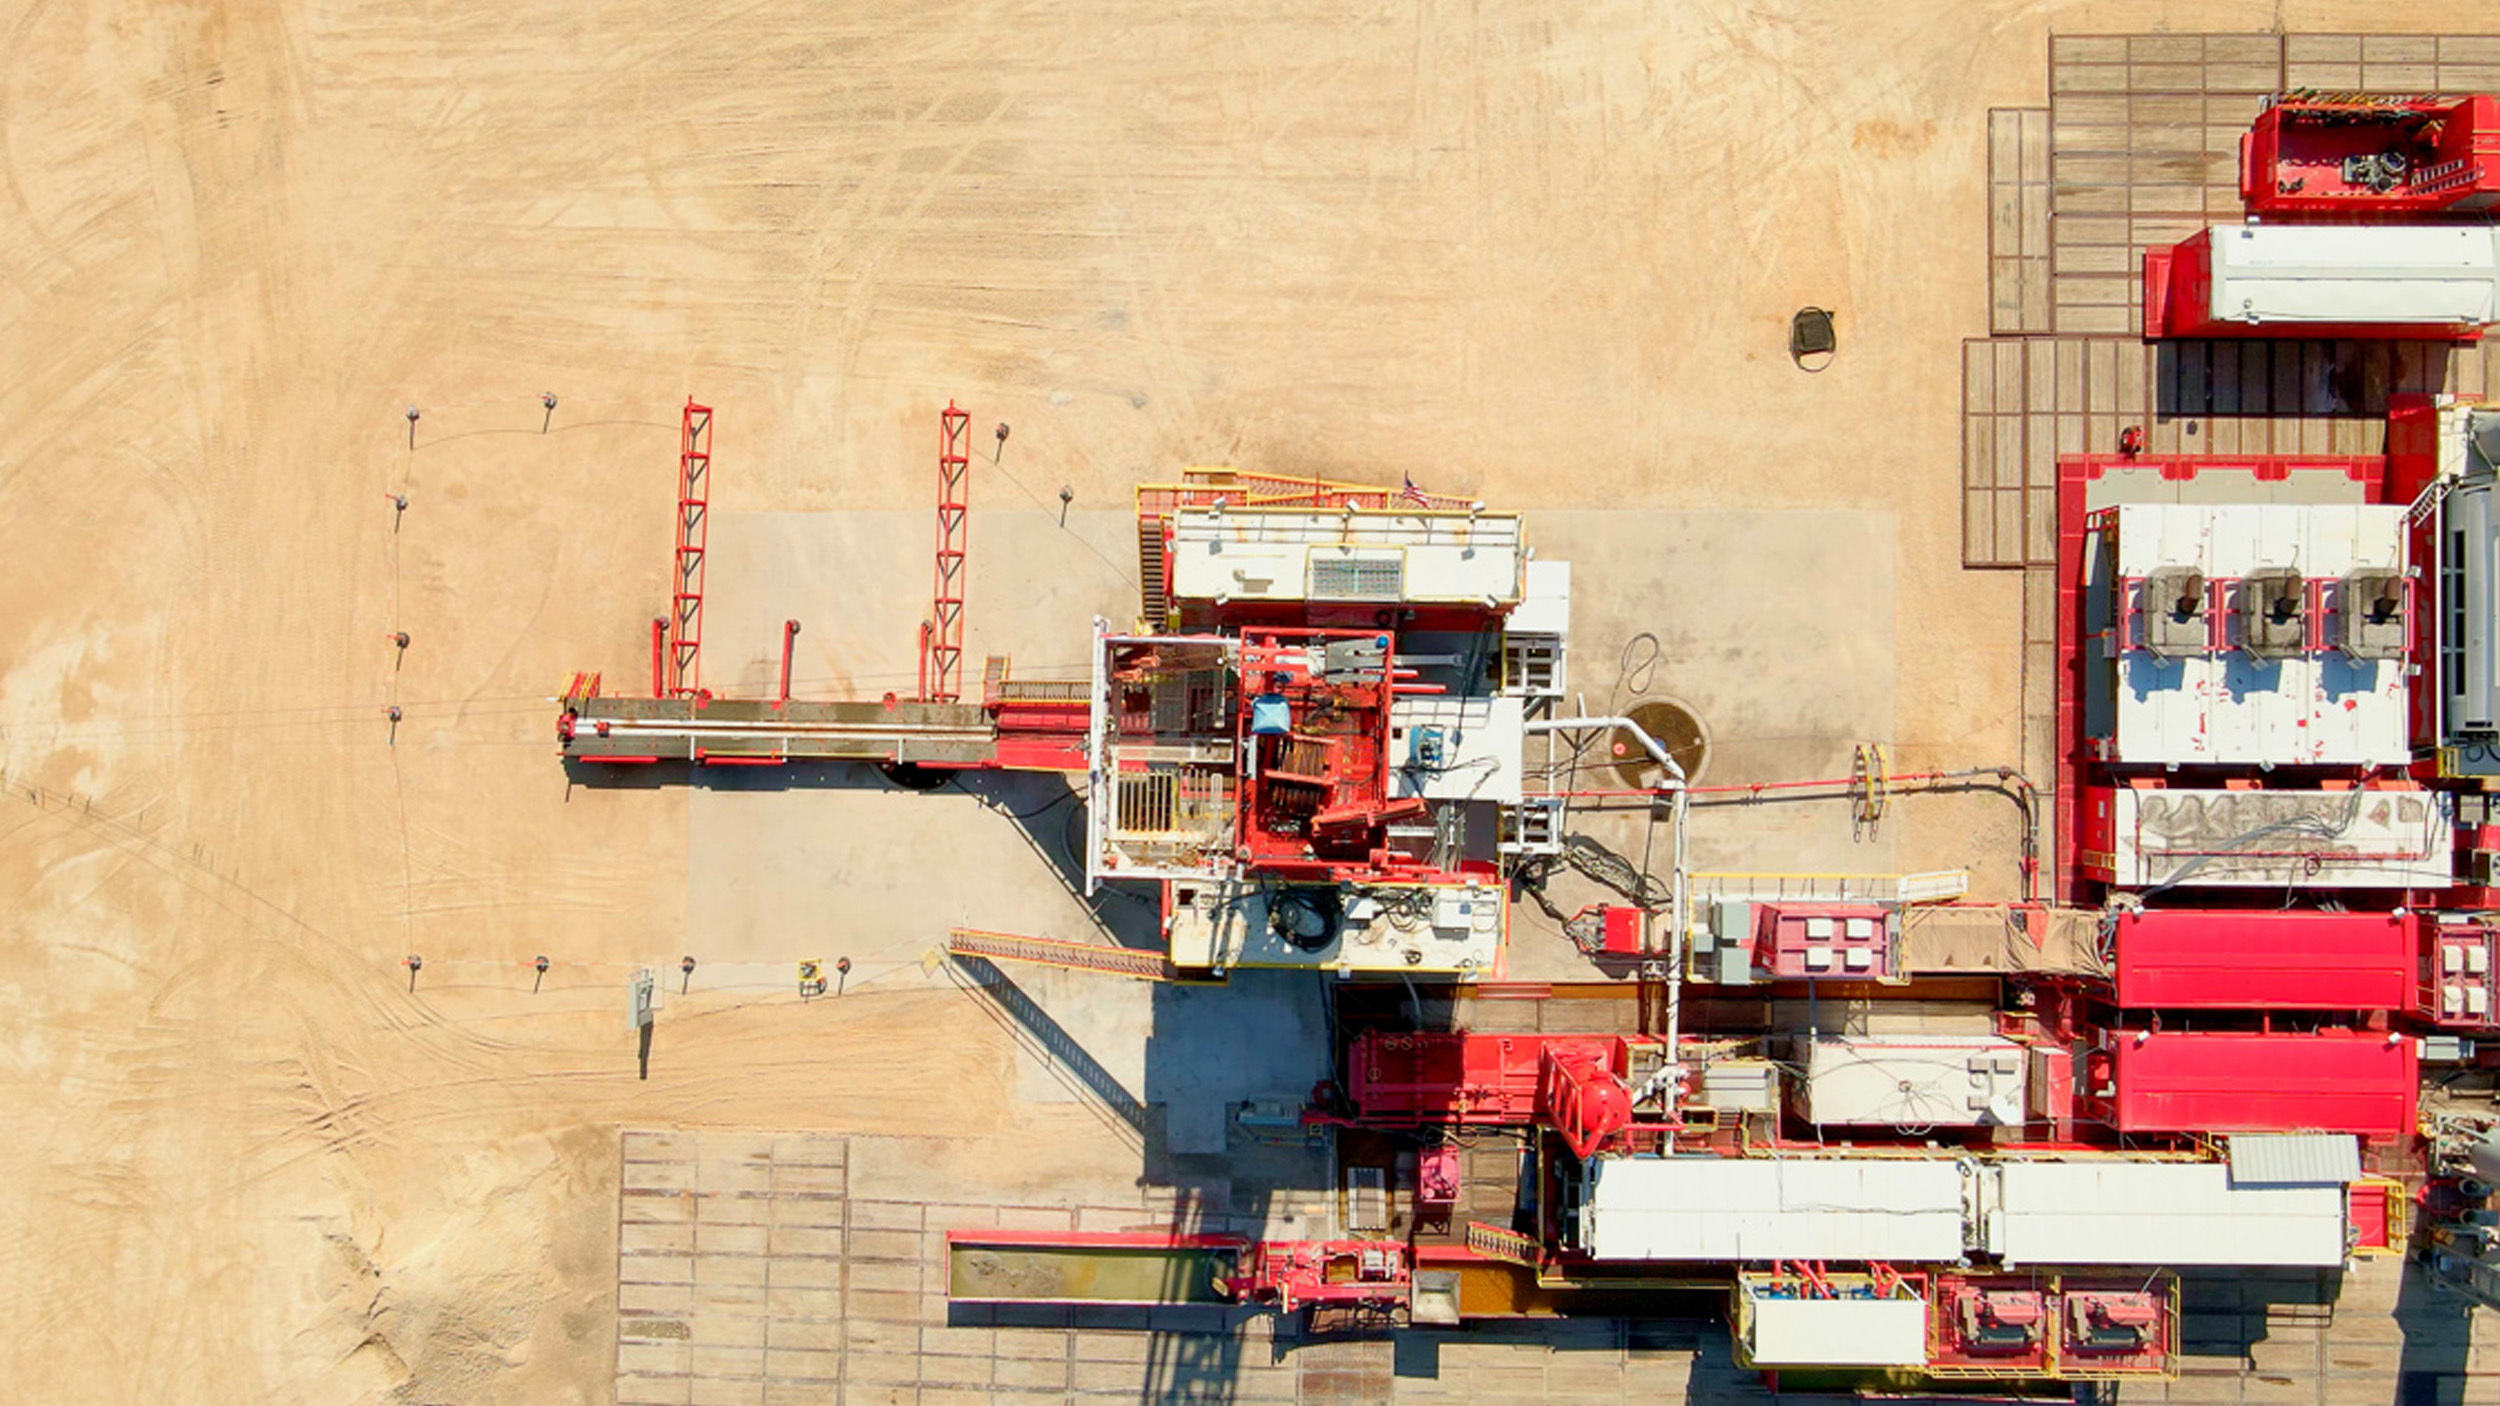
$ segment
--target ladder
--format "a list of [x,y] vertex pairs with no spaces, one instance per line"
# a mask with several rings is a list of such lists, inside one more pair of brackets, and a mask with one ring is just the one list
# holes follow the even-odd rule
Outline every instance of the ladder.
[[1512,1263],[1531,1268],[1537,1267],[1537,1242],[1528,1236],[1478,1221],[1469,1221],[1465,1228],[1465,1242],[1468,1249],[1480,1257]]
[[950,930],[945,951],[952,957],[973,957],[994,961],[1010,961],[1089,971],[1153,981],[1171,981],[1177,976],[1166,954],[1098,944],[958,928]]
[[2408,528],[2418,526],[2432,514],[2457,483],[2456,477],[2448,474],[2439,474],[2423,487],[2407,508],[2405,523]]
[[1855,748],[1850,788],[1853,839],[1873,839],[1887,807],[1890,789],[1889,765],[1884,747],[1879,743],[1860,743]]
[[1143,515],[1138,525],[1141,593],[1144,626],[1148,632],[1160,632],[1168,627],[1170,606],[1163,518]]

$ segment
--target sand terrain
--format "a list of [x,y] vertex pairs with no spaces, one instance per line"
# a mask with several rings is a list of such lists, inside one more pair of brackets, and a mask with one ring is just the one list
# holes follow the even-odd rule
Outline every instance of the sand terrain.
[[[618,1122],[987,1137],[1000,1175],[1117,1177],[1123,1151],[1082,1114],[1010,1105],[1016,1056],[997,1022],[902,965],[839,1002],[801,1008],[769,972],[817,935],[689,931],[687,791],[568,787],[545,700],[578,668],[636,681],[665,558],[677,408],[691,392],[718,407],[719,504],[729,513],[925,512],[934,411],[950,397],[1015,429],[975,514],[1117,508],[1135,480],[1201,462],[1423,483],[1529,509],[1820,510],[1875,515],[1891,546],[1888,736],[1901,768],[2007,762],[2017,748],[2017,582],[1957,566],[1957,343],[1984,330],[1983,109],[2038,100],[2049,30],[2424,27],[2457,19],[2430,3],[1595,3],[924,5],[172,3],[18,0],[0,28],[0,835],[1,1376],[45,1402],[592,1402],[609,1393]],[[624,972],[711,943],[756,967],[670,1002],[646,1083],[621,1017]],[[913,614],[848,621],[864,642],[810,661],[801,687],[874,693],[906,684]],[[2001,815],[1906,806],[1894,841],[1901,864],[1988,863]],[[1843,355],[1819,377],[1786,363],[1785,318],[1804,302],[1840,309]],[[976,575],[973,647],[1069,661],[1083,620],[1054,641],[985,638]],[[715,651],[729,682],[751,682],[751,640]],[[1671,617],[1674,602],[1608,602],[1611,618]]]

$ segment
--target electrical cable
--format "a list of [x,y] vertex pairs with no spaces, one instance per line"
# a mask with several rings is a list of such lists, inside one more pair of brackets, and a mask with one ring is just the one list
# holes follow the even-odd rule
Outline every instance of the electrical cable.
[[[1576,832],[1565,838],[1561,854],[1528,858],[1514,868],[1513,879],[1518,891],[1531,899],[1585,955],[1602,951],[1602,916],[1594,910],[1565,916],[1546,893],[1545,887],[1557,866],[1566,866],[1602,886],[1621,894],[1646,912],[1660,912],[1672,907],[1672,887],[1590,836]],[[1655,821],[1648,832],[1654,841]]]

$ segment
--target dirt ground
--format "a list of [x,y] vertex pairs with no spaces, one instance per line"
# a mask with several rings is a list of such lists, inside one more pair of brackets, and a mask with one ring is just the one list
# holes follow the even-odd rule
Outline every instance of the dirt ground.
[[[2039,99],[2049,30],[2410,28],[2457,21],[2431,3],[1593,3],[927,5],[200,3],[15,0],[0,14],[0,696],[0,1108],[0,1375],[52,1402],[592,1402],[610,1390],[617,1122],[953,1134],[1012,1151],[1013,1166],[1115,1175],[1069,1110],[1009,1107],[1016,1053],[995,1020],[907,973],[804,1011],[762,979],[672,991],[644,1082],[622,1016],[624,972],[721,941],[744,959],[803,955],[832,913],[789,913],[790,944],[688,930],[686,791],[568,787],[546,701],[576,668],[637,680],[666,550],[677,406],[692,392],[714,404],[723,512],[875,511],[923,534],[935,412],[950,396],[1015,433],[975,486],[975,513],[1116,508],[1135,480],[1203,462],[1419,483],[1524,508],[1831,509],[1890,519],[1894,753],[1901,768],[2003,763],[2017,750],[2016,581],[1957,568],[1957,342],[1984,329],[1983,109]],[[894,643],[812,662],[802,688],[873,693],[906,684],[912,617],[849,623]],[[1986,864],[1994,821],[1905,810],[1900,861]],[[1843,352],[1819,377],[1786,363],[1785,318],[1805,302],[1838,309]],[[1580,560],[1580,592],[1603,593],[1605,563]]]

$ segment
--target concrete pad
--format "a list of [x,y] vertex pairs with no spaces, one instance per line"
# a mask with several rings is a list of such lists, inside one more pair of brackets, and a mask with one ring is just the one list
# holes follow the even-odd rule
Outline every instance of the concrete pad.
[[[1846,775],[1852,743],[1893,738],[1895,517],[1886,511],[1680,511],[1629,507],[1616,511],[1553,510],[1528,513],[1524,530],[1540,556],[1575,562],[1568,689],[1594,712],[1609,712],[1645,697],[1672,697],[1693,705],[1712,735],[1706,784]],[[1655,666],[1623,669],[1625,646],[1643,632],[1657,637]],[[1706,850],[1695,857],[1705,867],[1731,867]]]

